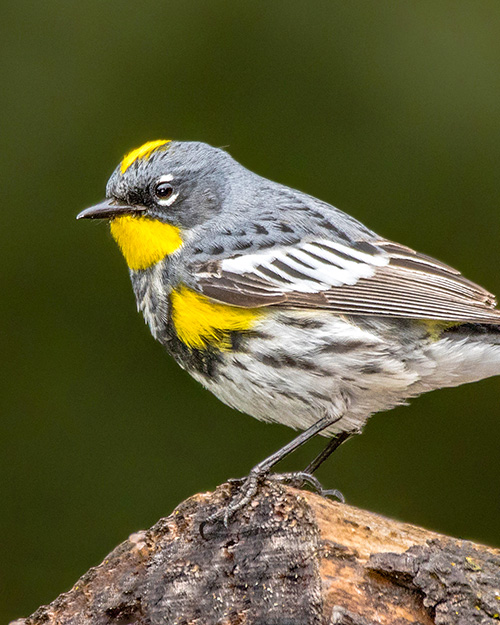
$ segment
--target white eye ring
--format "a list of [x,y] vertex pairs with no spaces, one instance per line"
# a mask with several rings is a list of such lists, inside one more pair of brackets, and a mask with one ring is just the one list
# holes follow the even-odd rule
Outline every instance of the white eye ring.
[[[173,180],[173,174],[168,174],[161,177],[155,182],[153,191],[156,197],[157,203],[161,206],[168,206],[172,205],[177,198],[180,193],[173,193],[173,188],[172,186],[165,184]],[[170,189],[171,193],[163,198],[157,193],[157,189],[162,185],[166,186],[168,191]]]
[[178,192],[174,194],[173,194],[167,198],[162,200],[162,199],[157,200],[157,203],[161,206],[170,206],[174,203],[177,198],[179,194]]
[[171,174],[167,174],[162,176],[156,181],[156,185],[157,184],[165,182],[171,182],[173,179],[173,175]]

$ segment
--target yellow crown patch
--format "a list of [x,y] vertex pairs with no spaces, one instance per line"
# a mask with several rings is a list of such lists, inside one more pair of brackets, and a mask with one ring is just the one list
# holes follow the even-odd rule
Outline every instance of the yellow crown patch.
[[160,147],[165,146],[171,142],[171,140],[157,140],[148,142],[126,154],[121,162],[120,169],[121,174],[124,174],[127,170],[136,160],[148,158],[154,151]]

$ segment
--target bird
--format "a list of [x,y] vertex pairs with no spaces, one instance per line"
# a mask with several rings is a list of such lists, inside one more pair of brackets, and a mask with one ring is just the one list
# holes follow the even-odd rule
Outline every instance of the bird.
[[302,431],[290,443],[253,467],[224,513],[224,523],[250,500],[276,464],[318,433],[330,439],[324,450],[298,476],[317,486],[313,473],[334,450],[354,434],[359,434],[372,414],[395,407],[423,393],[443,387],[452,387],[500,374],[500,314],[493,295],[443,262],[380,236],[349,215],[320,199],[260,176],[238,163],[227,151],[198,141],[151,140],[125,155],[108,180],[105,201],[79,212],[77,219],[105,219],[127,263],[137,304],[152,334],[184,370],[227,405],[263,421],[280,423]]

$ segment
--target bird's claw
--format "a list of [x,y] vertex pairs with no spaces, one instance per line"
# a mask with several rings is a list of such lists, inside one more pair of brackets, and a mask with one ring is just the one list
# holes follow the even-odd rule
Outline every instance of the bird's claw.
[[240,510],[250,502],[257,492],[259,485],[266,479],[277,482],[289,484],[295,487],[300,488],[306,484],[321,496],[326,497],[332,497],[338,500],[342,503],[345,503],[345,499],[342,493],[336,489],[325,489],[315,476],[306,472],[298,472],[270,474],[267,471],[263,472],[253,471],[245,478],[232,478],[228,480],[229,484],[238,488],[237,494],[233,496],[230,502],[223,510],[219,510],[211,515],[200,524],[200,534],[205,538],[205,529],[208,525],[216,523],[222,523],[227,530],[231,518]]
[[340,503],[345,503],[345,498],[342,492],[337,489],[325,489],[319,493],[321,496],[325,497],[329,497],[337,499]]
[[269,476],[272,479],[281,482],[286,483],[299,488],[306,484],[312,488],[318,495],[325,497],[332,497],[338,499],[341,503],[345,503],[345,498],[339,490],[335,489],[325,489],[317,478],[313,475],[304,471],[298,471],[300,472],[295,472],[280,474],[276,474]]
[[250,502],[257,492],[259,485],[267,476],[267,472],[259,472],[253,471],[245,478],[240,478],[236,479],[232,478],[227,481],[230,485],[238,487],[238,492],[231,500],[224,510],[219,510],[211,515],[200,524],[200,534],[205,537],[204,529],[209,525],[213,523],[218,523],[222,522],[225,528],[228,528],[230,520],[236,513]]

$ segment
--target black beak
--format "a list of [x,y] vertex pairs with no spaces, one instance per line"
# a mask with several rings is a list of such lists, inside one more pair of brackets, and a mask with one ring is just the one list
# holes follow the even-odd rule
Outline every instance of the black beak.
[[130,214],[144,212],[146,207],[138,205],[132,206],[122,203],[114,199],[107,199],[100,203],[83,210],[77,215],[76,219],[108,219],[125,214]]

